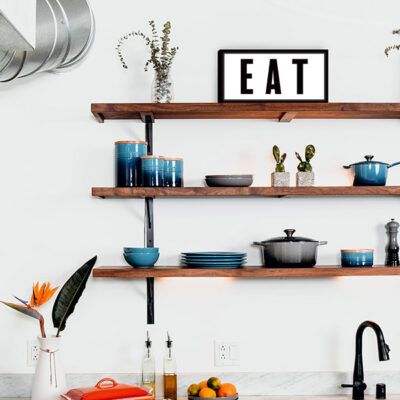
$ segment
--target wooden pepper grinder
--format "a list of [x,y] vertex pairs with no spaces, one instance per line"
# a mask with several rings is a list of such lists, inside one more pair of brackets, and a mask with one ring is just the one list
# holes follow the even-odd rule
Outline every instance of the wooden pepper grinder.
[[389,237],[389,241],[386,250],[386,261],[385,266],[400,266],[399,259],[399,245],[397,239],[400,224],[392,218],[390,222],[388,222],[386,226]]

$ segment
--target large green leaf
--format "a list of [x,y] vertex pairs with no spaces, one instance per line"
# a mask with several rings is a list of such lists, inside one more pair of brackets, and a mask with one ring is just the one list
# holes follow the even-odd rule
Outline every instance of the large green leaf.
[[64,285],[60,291],[55,301],[53,308],[52,316],[54,327],[58,329],[57,336],[59,336],[59,333],[65,329],[67,319],[74,311],[75,307],[79,300],[86,286],[87,281],[96,262],[98,256],[96,256],[87,262],[74,273]]
[[12,303],[4,302],[2,301],[0,302],[9,307],[26,315],[36,319],[40,321],[42,317],[40,313],[36,310],[27,306],[23,306]]

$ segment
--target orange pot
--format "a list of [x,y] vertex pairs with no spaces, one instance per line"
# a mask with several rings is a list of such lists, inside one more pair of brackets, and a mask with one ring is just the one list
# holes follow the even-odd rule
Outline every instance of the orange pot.
[[121,399],[152,400],[153,396],[143,389],[133,386],[125,384],[120,384],[109,378],[105,378],[98,382],[95,387],[83,388],[70,390],[67,394],[60,396],[66,400],[106,400]]

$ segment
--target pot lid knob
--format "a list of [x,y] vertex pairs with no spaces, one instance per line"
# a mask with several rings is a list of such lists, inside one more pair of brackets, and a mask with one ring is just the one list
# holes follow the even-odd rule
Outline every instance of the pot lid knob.
[[373,155],[365,155],[365,159],[369,162],[371,162],[374,157]]
[[284,231],[287,236],[287,238],[289,238],[293,237],[294,232],[295,234],[295,229],[285,229]]

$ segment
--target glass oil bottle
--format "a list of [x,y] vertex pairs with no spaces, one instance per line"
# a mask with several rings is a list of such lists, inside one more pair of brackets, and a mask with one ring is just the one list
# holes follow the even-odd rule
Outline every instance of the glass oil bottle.
[[156,396],[155,391],[155,359],[151,351],[151,347],[152,343],[150,339],[149,333],[147,330],[147,339],[145,342],[145,353],[142,362],[142,380],[141,385],[146,389],[155,397]]
[[164,359],[163,385],[164,387],[164,399],[177,400],[177,368],[175,356],[173,355],[172,348],[172,341],[168,332],[167,333],[167,340],[166,345],[167,343],[166,353]]

